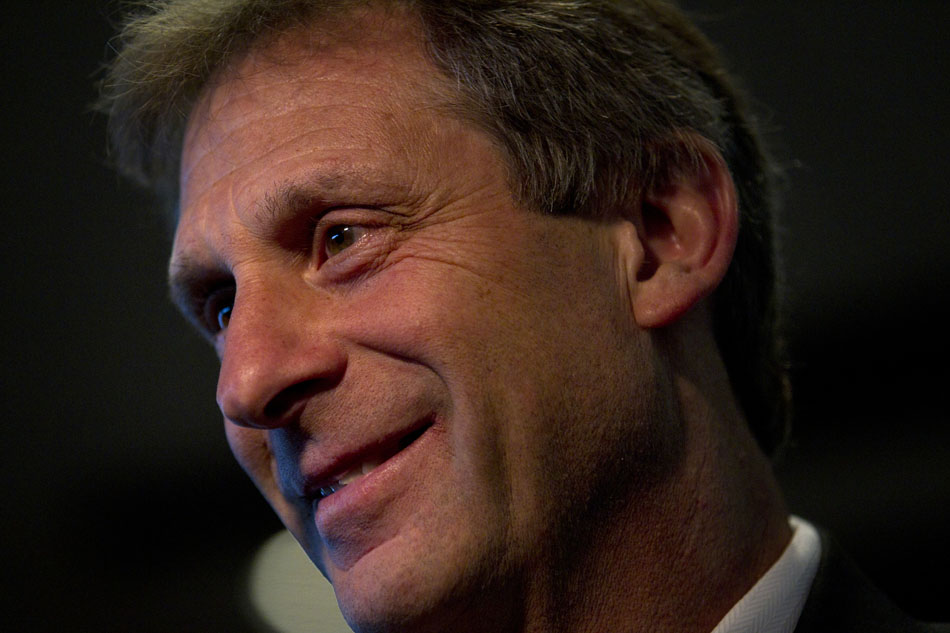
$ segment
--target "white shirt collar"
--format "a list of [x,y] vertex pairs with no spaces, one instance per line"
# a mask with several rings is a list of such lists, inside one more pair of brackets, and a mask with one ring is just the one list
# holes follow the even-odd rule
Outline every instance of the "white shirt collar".
[[792,633],[800,616],[817,570],[821,553],[821,543],[818,533],[812,525],[793,515],[788,521],[793,530],[793,537],[779,558],[745,595],[738,601],[713,630],[712,633]]

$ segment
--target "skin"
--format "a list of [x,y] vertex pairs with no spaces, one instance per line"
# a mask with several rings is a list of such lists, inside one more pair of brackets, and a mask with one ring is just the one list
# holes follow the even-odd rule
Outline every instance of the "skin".
[[[484,132],[450,115],[442,82],[424,55],[412,20],[370,12],[355,18],[353,31],[334,38],[292,32],[253,51],[218,76],[191,115],[183,152],[181,213],[171,261],[172,290],[185,311],[211,339],[222,361],[217,394],[232,452],[334,587],[346,619],[358,631],[467,631],[708,630],[778,555],[789,537],[779,496],[733,402],[709,330],[703,299],[722,277],[734,242],[734,202],[715,156],[710,157],[710,176],[654,193],[659,222],[635,214],[606,221],[546,216],[521,207],[512,199],[501,154]],[[324,477],[375,455],[388,459],[369,475],[317,504],[315,490]],[[344,225],[354,238],[341,250],[329,238]],[[233,305],[226,328],[216,332],[220,308]]]

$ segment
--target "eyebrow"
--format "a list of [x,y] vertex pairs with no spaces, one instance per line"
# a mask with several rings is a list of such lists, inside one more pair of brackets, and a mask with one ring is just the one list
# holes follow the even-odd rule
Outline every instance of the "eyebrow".
[[273,221],[281,219],[288,214],[315,207],[357,204],[379,206],[392,206],[399,203],[405,203],[410,196],[405,187],[395,183],[401,182],[400,177],[387,173],[380,173],[375,166],[369,169],[321,169],[300,179],[278,183],[257,202],[254,209],[257,216]]
[[284,218],[293,216],[305,209],[313,207],[334,198],[334,191],[341,189],[337,177],[325,177],[320,179],[319,183],[309,181],[303,184],[299,183],[285,182],[278,185],[274,191],[267,192],[254,206],[253,215],[266,225],[272,225]]
[[[352,169],[342,171],[323,168],[298,180],[280,182],[253,204],[250,211],[254,227],[264,232],[263,227],[268,227],[267,231],[283,226],[286,219],[342,204],[356,204],[391,207],[398,202],[405,202],[409,194],[402,187],[393,184],[393,179],[371,171],[369,176],[360,170]],[[187,252],[174,253],[169,267],[168,284],[171,302],[191,321],[201,329],[200,317],[201,303],[208,294],[227,283],[234,283],[232,276],[225,266],[212,264]]]
[[217,287],[227,283],[231,282],[231,274],[222,267],[208,265],[185,253],[175,255],[169,268],[168,283],[169,297],[180,312],[200,330],[205,330],[200,321],[200,304],[204,297]]

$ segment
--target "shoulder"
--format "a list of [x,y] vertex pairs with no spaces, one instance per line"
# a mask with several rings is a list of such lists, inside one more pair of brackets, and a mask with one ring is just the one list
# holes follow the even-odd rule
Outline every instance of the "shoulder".
[[919,622],[906,615],[879,590],[870,581],[845,554],[830,535],[821,531],[822,555],[812,587],[794,633],[950,633],[950,624],[931,624]]

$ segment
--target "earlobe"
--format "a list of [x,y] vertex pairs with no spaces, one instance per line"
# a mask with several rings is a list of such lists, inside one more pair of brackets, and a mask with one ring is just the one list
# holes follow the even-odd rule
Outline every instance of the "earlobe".
[[723,278],[730,264],[738,233],[738,211],[734,185],[724,160],[712,146],[704,144],[701,161],[693,168],[668,179],[643,194],[636,223],[643,254],[634,278],[630,279],[632,308],[637,324],[643,328],[663,327],[675,321],[713,291]]

